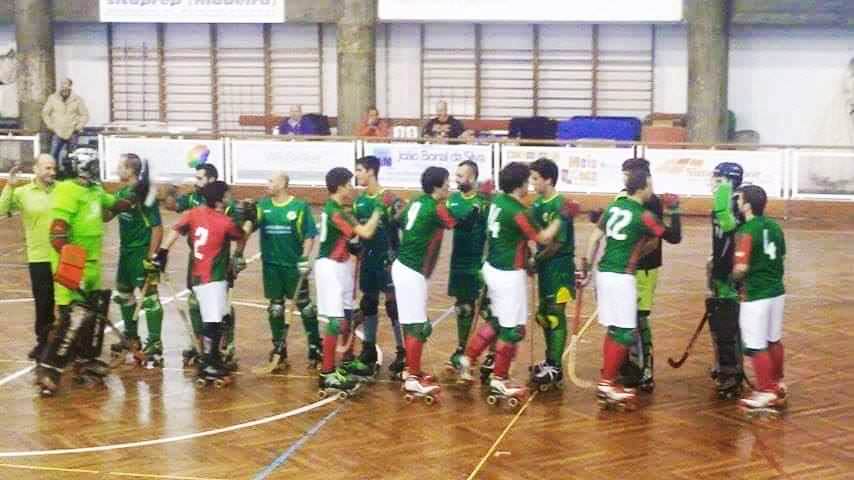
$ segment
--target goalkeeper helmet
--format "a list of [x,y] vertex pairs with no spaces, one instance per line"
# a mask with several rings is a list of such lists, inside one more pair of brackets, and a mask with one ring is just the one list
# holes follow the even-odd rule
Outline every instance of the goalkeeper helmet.
[[716,166],[713,171],[713,177],[721,177],[729,179],[731,182],[734,189],[740,186],[743,180],[743,169],[739,164],[731,162],[723,162]]

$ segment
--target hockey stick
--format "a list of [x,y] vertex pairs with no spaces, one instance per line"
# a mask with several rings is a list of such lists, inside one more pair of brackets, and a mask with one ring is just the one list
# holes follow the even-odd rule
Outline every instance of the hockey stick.
[[[184,309],[178,306],[177,301],[176,302],[176,308],[184,324],[185,329],[189,336],[191,341],[191,345],[201,354],[202,350],[201,340],[199,338],[194,332],[192,322]],[[161,276],[162,281],[170,291],[171,297],[177,300],[177,294],[171,282],[166,275]]]
[[[131,321],[136,321],[138,317],[141,308],[144,301],[145,294],[150,286],[150,276],[146,275],[144,282],[140,290],[142,298],[140,302],[136,302],[134,310],[131,317]],[[108,318],[105,318],[107,324],[119,338],[121,344],[127,346],[129,351],[131,347],[129,340]],[[110,365],[111,368],[116,368],[123,364],[127,364],[127,354],[123,357],[119,357],[111,358]],[[142,362],[142,359],[138,352],[132,352],[128,351],[134,358],[137,362]],[[134,295],[132,291],[130,295]]]
[[[280,348],[277,348],[269,362],[266,363],[253,368],[252,372],[257,375],[268,375],[272,373],[278,368],[282,358],[282,354],[280,352],[284,349]],[[300,292],[306,280],[307,274],[300,274],[293,296],[294,307],[296,304],[296,299]],[[285,313],[286,317],[285,324],[290,326],[290,310],[286,309]],[[284,337],[276,347],[283,347],[285,342]]]
[[570,343],[567,349],[564,353],[564,360],[569,377],[573,384],[581,388],[590,388],[594,386],[594,382],[579,378],[576,373],[578,346],[582,337],[598,316],[598,307],[583,325],[580,330],[571,337]]
[[706,310],[700,322],[692,336],[684,352],[678,362],[671,357],[668,358],[668,364],[673,368],[680,368],[685,361],[688,357],[695,342],[703,328],[708,319],[709,315],[708,309]]

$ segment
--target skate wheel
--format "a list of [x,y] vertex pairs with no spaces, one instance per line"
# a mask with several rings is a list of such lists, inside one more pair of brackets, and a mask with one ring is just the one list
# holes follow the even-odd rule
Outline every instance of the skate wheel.
[[195,384],[197,388],[202,388],[206,387],[208,381],[202,378],[200,378],[195,380]]
[[605,411],[603,410],[607,410],[611,407],[608,401],[603,399],[598,399],[597,402],[599,409]]
[[487,404],[491,406],[493,406],[497,404],[498,403],[498,399],[497,397],[493,395],[489,395],[486,399]]
[[319,399],[325,399],[327,396],[328,395],[326,390],[320,389],[317,394]]
[[338,393],[338,398],[341,400],[345,400],[349,398],[350,394],[346,391],[342,391]]
[[219,389],[219,388],[223,388],[227,386],[228,385],[228,381],[220,378],[213,381],[215,387]]
[[551,385],[547,384],[541,384],[539,385],[538,386],[538,390],[541,392],[546,392],[550,390],[551,390]]
[[429,406],[429,405],[433,405],[436,401],[436,400],[432,395],[428,395],[422,398],[424,398],[424,403]]
[[413,401],[415,397],[414,396],[410,394],[406,394],[404,397],[405,402],[411,404]]
[[509,408],[513,409],[519,406],[520,402],[518,398],[514,397],[510,397],[507,401],[507,404]]

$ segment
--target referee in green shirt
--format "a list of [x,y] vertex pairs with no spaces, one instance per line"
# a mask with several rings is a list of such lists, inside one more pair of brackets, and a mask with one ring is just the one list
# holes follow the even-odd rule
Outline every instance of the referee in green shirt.
[[56,163],[50,154],[40,154],[34,165],[34,177],[31,183],[15,187],[19,165],[10,168],[8,181],[0,194],[0,216],[9,215],[15,211],[20,211],[25,233],[32,293],[35,300],[36,312],[35,330],[37,343],[28,356],[34,360],[38,359],[42,349],[46,344],[53,319],[54,302],[53,281],[50,260],[51,247],[49,240],[50,215],[53,189],[56,173]]

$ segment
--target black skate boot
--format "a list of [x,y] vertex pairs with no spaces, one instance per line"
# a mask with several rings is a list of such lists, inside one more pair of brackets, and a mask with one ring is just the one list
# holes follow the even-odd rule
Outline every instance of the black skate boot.
[[370,342],[363,342],[362,350],[360,354],[359,359],[362,363],[368,366],[373,370],[374,374],[378,373],[381,367],[377,362],[377,352],[375,344]]
[[715,380],[716,384],[716,390],[718,398],[722,400],[729,400],[741,398],[743,378],[741,373],[730,373],[716,372]]
[[489,383],[490,378],[494,369],[495,356],[495,352],[489,352],[484,359],[480,367],[480,375],[481,383],[484,385],[490,384]]
[[50,397],[55,395],[59,388],[61,373],[59,369],[41,364],[37,367],[36,376],[36,383],[39,393],[42,397]]
[[287,359],[287,349],[283,342],[278,343],[274,343],[273,349],[269,353],[267,362],[266,362],[252,369],[254,374],[265,374],[282,373],[286,371],[289,366]]
[[311,344],[308,348],[308,368],[312,370],[317,370],[322,360],[322,347],[318,344]]
[[395,358],[389,366],[389,370],[391,378],[395,380],[403,381],[402,373],[405,367],[405,360],[406,352],[404,348],[398,347],[396,351]]
[[157,340],[158,341],[150,341],[147,343],[142,351],[142,355],[144,359],[144,364],[145,368],[150,369],[158,367],[163,367],[164,362],[163,357],[163,349],[161,341]]
[[73,379],[77,384],[98,385],[103,385],[105,377],[109,375],[111,369],[108,364],[98,359],[80,359],[75,361],[73,368]]
[[554,389],[559,389],[563,387],[563,376],[561,367],[550,362],[546,361],[536,366],[532,370],[531,382],[539,391],[544,392]]

